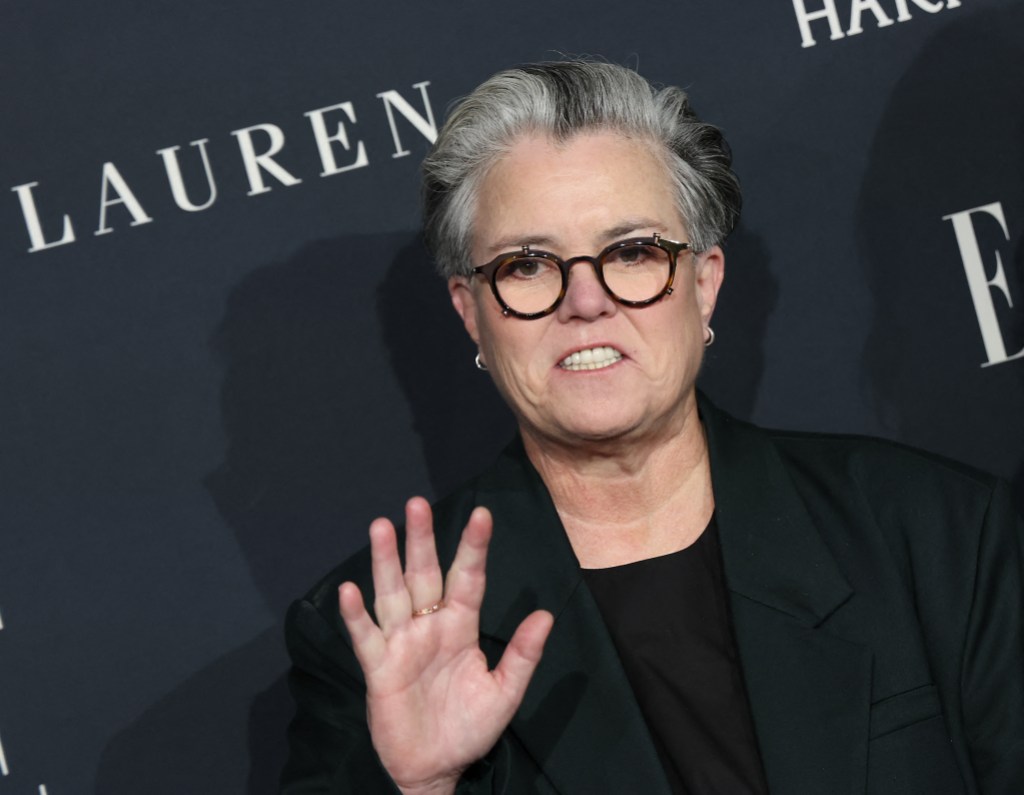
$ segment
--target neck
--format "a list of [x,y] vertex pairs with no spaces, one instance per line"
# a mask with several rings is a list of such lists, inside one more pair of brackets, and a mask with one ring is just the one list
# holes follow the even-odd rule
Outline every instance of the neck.
[[524,448],[548,488],[579,562],[585,568],[603,568],[666,554],[690,546],[705,528],[714,509],[707,444],[694,400],[675,427],[652,438],[564,444],[523,431]]

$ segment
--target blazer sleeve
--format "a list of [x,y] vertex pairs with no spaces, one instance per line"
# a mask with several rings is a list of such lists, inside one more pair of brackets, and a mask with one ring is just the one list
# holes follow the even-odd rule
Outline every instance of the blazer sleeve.
[[[286,640],[292,663],[288,683],[297,709],[289,728],[289,758],[282,774],[281,791],[285,795],[338,795],[356,793],[363,795],[401,795],[381,764],[372,743],[366,719],[365,685],[358,662],[346,639],[309,600],[300,600],[292,605],[286,620]],[[489,759],[483,760],[467,770],[457,788],[458,795],[490,795],[503,789],[496,786],[492,759],[501,752],[497,747]]]
[[963,717],[974,769],[982,793],[1024,793],[1024,524],[1014,510],[1006,484],[1001,482],[994,489],[979,536],[973,592],[963,649],[962,688]]

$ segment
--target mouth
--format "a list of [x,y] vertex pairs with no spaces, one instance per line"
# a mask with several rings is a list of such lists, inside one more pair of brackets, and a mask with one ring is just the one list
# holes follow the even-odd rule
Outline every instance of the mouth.
[[623,356],[620,352],[610,346],[599,346],[601,347],[588,348],[573,352],[564,358],[559,364],[559,368],[570,371],[597,370],[607,368],[622,360]]

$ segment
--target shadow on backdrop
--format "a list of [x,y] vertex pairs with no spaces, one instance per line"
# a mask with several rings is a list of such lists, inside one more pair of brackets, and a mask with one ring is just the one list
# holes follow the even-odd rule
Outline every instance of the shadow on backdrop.
[[1024,245],[1020,236],[1024,220],[1024,83],[1024,6],[988,8],[946,26],[926,44],[890,96],[871,148],[859,203],[859,241],[876,307],[865,351],[864,377],[881,426],[900,441],[962,460],[1014,480],[1018,507],[1024,508],[1024,358],[981,368],[987,358],[952,224],[942,217],[1000,201],[1016,250],[990,215],[976,215],[974,224],[989,280],[994,276],[998,249],[1014,306],[1009,305],[999,290],[989,290],[1008,354],[1024,349]]
[[716,332],[716,341],[708,350],[698,384],[719,406],[740,419],[750,420],[756,407],[759,389],[765,366],[764,342],[768,321],[778,304],[779,282],[770,270],[770,256],[762,238],[741,224],[728,239],[724,248],[726,259],[725,277],[711,323]]
[[[255,269],[230,294],[223,319],[210,341],[223,367],[221,410],[227,446],[224,461],[204,482],[220,513],[237,538],[239,548],[272,615],[283,618],[287,605],[334,565],[364,543],[368,520],[379,514],[395,514],[410,492],[427,492],[420,443],[410,427],[412,415],[430,458],[444,464],[445,439],[456,446],[474,433],[474,427],[461,428],[466,402],[449,405],[436,395],[455,382],[466,364],[443,344],[453,337],[444,289],[408,233],[338,238],[309,244],[286,261]],[[283,680],[287,662],[279,623],[194,674],[111,740],[102,756],[96,790],[101,795],[247,792],[251,795],[275,793],[286,752],[285,731],[293,709]],[[378,329],[378,302],[394,327],[387,330],[389,354]],[[459,477],[458,467],[438,467],[437,483]],[[390,264],[385,288],[377,292],[382,272]],[[462,395],[473,411],[475,392]],[[402,388],[396,382],[391,360],[400,371]],[[477,375],[469,356],[469,375]]]
[[377,308],[389,359],[411,409],[416,432],[422,443],[429,477],[435,494],[441,496],[450,492],[463,481],[485,468],[516,432],[513,416],[499,395],[488,374],[477,369],[473,360],[477,351],[448,300],[445,282],[430,268],[421,267],[431,259],[419,237],[400,251],[382,281],[377,296]]

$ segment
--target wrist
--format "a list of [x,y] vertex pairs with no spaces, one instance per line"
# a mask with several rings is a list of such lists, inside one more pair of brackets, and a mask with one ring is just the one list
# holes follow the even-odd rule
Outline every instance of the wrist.
[[430,782],[426,782],[419,784],[402,786],[396,782],[396,786],[403,795],[454,795],[458,781],[458,775],[453,778],[445,778]]

